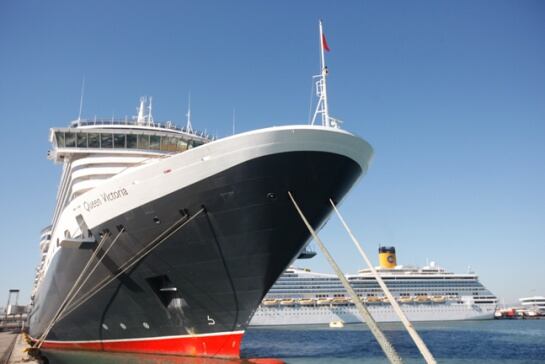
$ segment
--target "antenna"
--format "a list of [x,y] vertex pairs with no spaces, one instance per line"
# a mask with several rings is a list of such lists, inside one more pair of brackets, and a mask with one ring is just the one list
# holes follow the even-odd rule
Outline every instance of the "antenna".
[[80,104],[79,108],[78,121],[82,120],[81,119],[81,118],[83,107],[84,90],[85,86],[85,76],[83,76],[81,89],[80,98]]
[[322,126],[329,127],[339,128],[341,121],[333,118],[329,116],[329,112],[327,94],[327,85],[326,80],[328,73],[328,69],[325,63],[325,55],[324,51],[330,52],[323,29],[322,21],[320,18],[319,25],[320,57],[321,65],[321,73],[312,77],[319,80],[315,81],[316,87],[316,94],[318,98],[318,102],[316,108],[311,124],[314,125],[317,117],[320,115],[322,120]]
[[186,130],[191,133],[193,132],[191,121],[191,95],[189,92],[188,97],[188,110],[186,115],[187,117]]
[[145,98],[144,96],[140,98],[140,103],[138,111],[137,122],[140,125],[144,125],[145,123],[144,109],[146,100],[146,96]]
[[148,126],[152,126],[151,125],[153,121],[152,112],[152,98],[150,95],[148,106],[148,114],[147,116]]
[[232,123],[232,135],[236,134],[235,133],[236,117],[236,109],[234,108],[233,107]]

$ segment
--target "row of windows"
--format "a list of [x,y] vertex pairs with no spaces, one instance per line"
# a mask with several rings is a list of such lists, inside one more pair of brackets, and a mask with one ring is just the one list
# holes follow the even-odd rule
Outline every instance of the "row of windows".
[[111,148],[120,149],[132,149],[155,150],[179,152],[195,147],[204,143],[194,140],[187,140],[177,136],[165,136],[142,134],[98,133],[77,132],[79,133],[57,131],[55,134],[58,148],[98,148],[107,149]]
[[[474,295],[478,295],[487,296],[488,291],[481,290],[481,292],[468,289],[431,289],[426,291],[426,293],[420,292],[410,291],[392,290],[393,293],[398,293],[401,295],[423,295],[427,294],[438,295],[459,295],[460,293],[464,293],[468,294],[470,292]],[[339,296],[339,297],[343,296],[346,291],[342,289],[321,291],[319,290],[308,290],[304,289],[295,291],[276,289],[270,291],[271,294],[291,294],[295,292],[298,293],[316,293],[316,297],[327,297],[332,294],[335,297]],[[372,289],[370,290],[365,290],[364,293],[370,295],[374,295],[374,293],[378,293],[382,294],[382,289]],[[361,290],[357,290],[360,294]]]
[[[455,285],[447,287],[438,285],[434,286],[411,285],[393,286],[387,285],[392,290],[414,290],[418,289],[435,290],[458,290],[462,289],[482,290],[486,289],[482,286],[471,286],[467,285],[463,286],[455,286]],[[327,291],[340,290],[344,289],[341,285],[329,286],[314,286],[310,285],[292,286],[281,286],[275,285],[270,289],[273,291],[279,290],[286,291],[312,290],[321,291]],[[364,287],[352,285],[353,288],[357,290],[370,290],[379,289],[378,285]]]
[[[387,286],[391,288],[402,287],[400,288],[411,287],[442,287],[446,288],[453,287],[484,287],[479,283],[454,283],[446,285],[441,283],[413,282],[401,283],[397,284],[390,282],[386,282]],[[273,286],[286,289],[294,288],[292,289],[305,288],[332,288],[343,287],[339,282],[335,283],[327,284],[310,284],[301,282],[297,283],[293,283],[289,284],[278,282]],[[371,288],[378,287],[378,283],[361,284],[352,282],[350,286],[357,288]]]
[[[451,284],[457,281],[467,283],[468,278],[458,277],[450,277],[447,282],[445,282],[446,278],[438,277],[413,277],[393,278],[395,279],[390,278],[382,277],[383,280],[388,281],[388,283],[405,283],[408,281],[413,281],[418,282],[423,280],[429,283],[434,280],[443,284]],[[337,282],[340,280],[336,277],[332,278],[291,278],[287,279],[283,276],[281,276],[278,281],[279,282],[287,283],[294,282],[314,282],[318,283],[323,282],[326,284],[332,282]],[[351,277],[347,279],[352,283],[371,283],[376,281],[374,277],[361,279],[360,277],[351,278]],[[477,282],[475,278],[468,279]],[[401,282],[395,282],[397,281],[403,281]]]

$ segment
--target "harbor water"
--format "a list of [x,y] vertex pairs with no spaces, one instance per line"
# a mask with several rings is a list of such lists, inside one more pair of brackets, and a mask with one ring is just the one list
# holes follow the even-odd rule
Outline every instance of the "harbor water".
[[[439,363],[457,364],[480,363],[545,363],[545,320],[490,320],[486,321],[466,321],[431,323],[416,323],[415,326]],[[300,364],[321,363],[325,364],[336,363],[344,364],[359,363],[388,363],[370,332],[363,324],[347,325],[341,329],[332,329],[324,325],[314,326],[254,327],[248,330],[243,342],[242,356],[246,358],[275,358],[282,359],[289,363]],[[217,364],[239,362],[232,361],[121,354],[104,354],[51,352],[48,356],[50,363],[138,363]],[[408,335],[400,324],[380,324],[385,333],[406,363],[423,363],[422,358]]]

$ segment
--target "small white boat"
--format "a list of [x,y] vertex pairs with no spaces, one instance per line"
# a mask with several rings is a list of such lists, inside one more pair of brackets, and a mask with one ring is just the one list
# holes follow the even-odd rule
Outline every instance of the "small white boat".
[[330,321],[329,326],[331,328],[343,328],[344,326],[344,322],[341,320]]

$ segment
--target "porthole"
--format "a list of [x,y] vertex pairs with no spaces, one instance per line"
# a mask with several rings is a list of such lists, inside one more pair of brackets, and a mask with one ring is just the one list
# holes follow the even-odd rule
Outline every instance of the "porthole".
[[156,215],[153,219],[153,220],[155,223],[156,224],[160,224],[161,222],[160,220]]
[[143,322],[142,324],[144,328],[149,329],[150,327],[148,323],[147,322]]
[[102,327],[104,330],[108,330],[110,328],[104,323],[103,322]]
[[120,327],[124,330],[128,329],[127,328],[125,324],[124,323],[120,323]]

